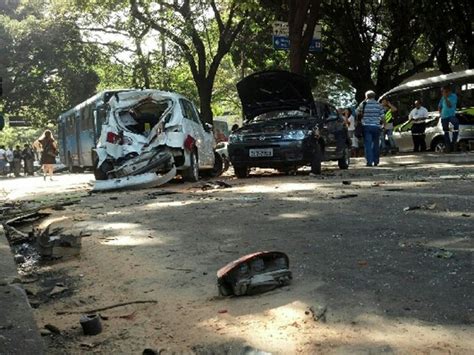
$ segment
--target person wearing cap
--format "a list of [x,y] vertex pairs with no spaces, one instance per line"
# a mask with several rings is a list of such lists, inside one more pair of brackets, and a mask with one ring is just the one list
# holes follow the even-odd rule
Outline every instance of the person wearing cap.
[[412,126],[411,130],[414,147],[414,152],[422,152],[426,151],[426,137],[425,133],[426,125],[426,120],[428,117],[428,110],[422,106],[420,100],[416,100],[414,104],[415,104],[415,108],[413,108],[409,114],[409,122],[412,121]]
[[367,166],[376,166],[379,164],[380,150],[380,143],[381,124],[385,114],[383,107],[374,99],[376,95],[374,91],[370,90],[365,93],[366,99],[360,103],[357,109],[357,114],[361,122],[363,127],[364,149]]
[[[441,121],[444,133],[444,138],[447,152],[455,151],[459,132],[459,122],[455,114],[456,110],[457,101],[457,97],[455,93],[453,93],[451,88],[448,84],[441,89],[442,96],[439,102],[438,109],[441,117]],[[449,128],[449,124],[453,125],[452,140],[451,140]]]

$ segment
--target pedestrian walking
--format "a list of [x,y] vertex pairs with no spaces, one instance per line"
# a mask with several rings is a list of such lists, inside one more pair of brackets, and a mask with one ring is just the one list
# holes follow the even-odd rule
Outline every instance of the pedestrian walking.
[[7,174],[6,169],[7,160],[6,159],[6,152],[5,147],[6,146],[2,145],[0,147],[0,175],[3,176]]
[[[444,138],[447,152],[455,151],[459,132],[459,122],[456,116],[457,95],[453,93],[451,88],[448,84],[441,89],[442,96],[439,102],[438,109],[440,113],[442,126],[444,133]],[[452,138],[451,140],[449,129],[450,123],[453,127]]]
[[13,152],[12,170],[14,177],[18,177],[20,176],[21,168],[22,156],[22,152],[19,145],[16,145],[15,150],[14,148]]
[[35,154],[32,147],[28,144],[25,144],[22,152],[22,156],[24,163],[24,175],[33,176],[34,174],[34,168]]
[[42,148],[40,163],[42,164],[44,181],[46,180],[46,176],[49,175],[51,181],[53,175],[54,165],[56,162],[57,149],[57,145],[55,140],[50,130],[45,130],[41,137],[37,140],[41,145],[41,150]]
[[422,152],[426,151],[426,137],[425,133],[426,125],[426,120],[428,117],[428,110],[422,106],[420,100],[415,100],[415,106],[409,114],[409,122],[412,121],[412,127],[411,129],[414,148],[414,152]]
[[8,177],[11,173],[13,176],[13,152],[12,148],[8,147],[7,146],[5,153],[6,160],[9,166],[7,170],[7,175]]
[[[386,154],[390,152],[394,154],[397,150],[397,146],[393,137],[394,121],[398,115],[398,111],[397,107],[392,104],[388,99],[384,98],[381,102],[384,109],[385,109],[385,113],[383,121],[383,130],[381,140],[381,147],[382,151]],[[388,141],[389,145],[387,148],[386,141]]]
[[385,114],[383,107],[375,100],[376,93],[370,90],[365,93],[366,99],[362,102],[360,104],[357,109],[357,113],[360,118],[363,127],[364,147],[367,166],[376,166],[379,164],[380,148],[380,140],[381,124]]

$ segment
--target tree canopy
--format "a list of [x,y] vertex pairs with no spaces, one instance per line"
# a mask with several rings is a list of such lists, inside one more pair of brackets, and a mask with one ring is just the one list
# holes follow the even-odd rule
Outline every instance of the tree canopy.
[[[286,69],[307,75],[313,85],[315,96],[333,98],[337,105],[360,99],[366,89],[374,89],[380,94],[421,71],[434,70],[449,72],[456,68],[474,68],[473,6],[469,0],[420,1],[412,0],[276,0],[72,0],[11,0],[0,4],[0,75],[3,80],[3,95],[0,99],[0,110],[11,120],[18,118],[26,119],[38,127],[55,122],[58,115],[102,89],[115,88],[154,88],[180,92],[197,103],[204,121],[211,122],[214,115],[229,112],[240,113],[235,83],[252,72],[270,69]],[[272,25],[275,20],[287,21],[289,25],[290,51],[275,51],[271,45]],[[322,26],[322,53],[309,53],[308,48],[316,23]]]

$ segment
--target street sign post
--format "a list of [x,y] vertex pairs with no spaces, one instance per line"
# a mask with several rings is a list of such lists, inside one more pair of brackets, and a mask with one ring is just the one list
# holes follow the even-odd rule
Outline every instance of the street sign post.
[[[275,50],[290,50],[289,29],[288,22],[278,21],[273,22],[273,34],[272,38],[273,46]],[[321,25],[316,25],[313,33],[313,37],[310,44],[309,52],[314,53],[322,51],[321,36]]]

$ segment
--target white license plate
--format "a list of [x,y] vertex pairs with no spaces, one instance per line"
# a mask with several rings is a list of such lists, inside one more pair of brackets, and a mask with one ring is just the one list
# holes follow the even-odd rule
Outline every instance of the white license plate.
[[249,157],[273,157],[273,148],[265,148],[263,149],[249,149]]

